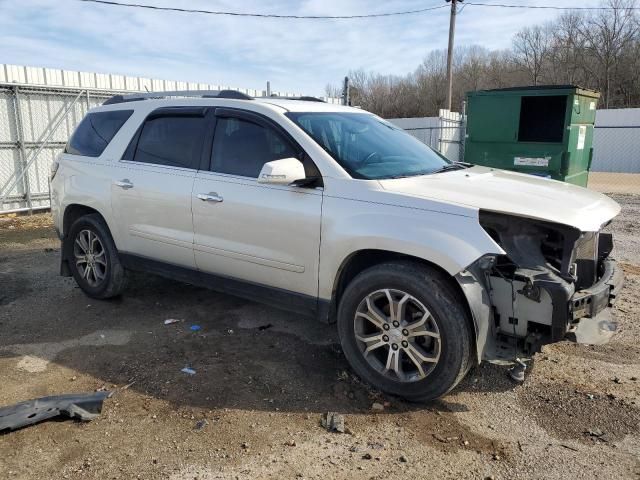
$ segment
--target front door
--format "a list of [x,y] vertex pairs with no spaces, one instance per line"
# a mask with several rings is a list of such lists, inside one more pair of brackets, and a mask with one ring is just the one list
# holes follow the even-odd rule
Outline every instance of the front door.
[[291,292],[316,299],[318,291],[318,272],[322,192],[321,188],[306,188],[258,184],[257,178],[262,167],[266,162],[300,155],[299,147],[283,132],[262,117],[242,110],[217,109],[210,171],[199,171],[196,176],[193,191],[194,250],[197,267],[202,271]]

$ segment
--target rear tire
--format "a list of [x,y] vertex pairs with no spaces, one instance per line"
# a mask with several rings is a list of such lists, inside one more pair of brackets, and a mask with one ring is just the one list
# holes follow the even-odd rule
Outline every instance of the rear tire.
[[91,298],[105,299],[117,296],[123,291],[125,284],[125,271],[120,261],[116,247],[107,225],[99,214],[91,214],[80,217],[72,225],[65,240],[65,255],[72,275],[81,289]]
[[374,266],[357,275],[347,287],[340,301],[337,318],[340,341],[347,360],[360,377],[382,391],[414,401],[433,400],[446,394],[460,382],[472,364],[472,326],[459,295],[450,283],[451,279],[434,268],[410,262],[395,262]]

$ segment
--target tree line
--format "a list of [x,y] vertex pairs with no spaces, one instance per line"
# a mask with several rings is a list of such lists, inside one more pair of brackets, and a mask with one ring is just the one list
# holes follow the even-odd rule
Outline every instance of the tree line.
[[[453,110],[461,111],[466,92],[476,90],[531,85],[577,85],[601,92],[599,108],[640,107],[640,17],[635,9],[636,0],[607,0],[601,4],[609,9],[588,11],[569,11],[544,24],[525,27],[514,36],[510,50],[491,50],[475,45],[456,48],[454,55],[454,75]],[[360,70],[349,72],[351,103],[386,118],[436,116],[446,101],[446,50],[435,50],[428,53],[421,64],[412,72],[404,76],[386,75]],[[330,96],[340,96],[340,88],[328,84],[326,93]]]

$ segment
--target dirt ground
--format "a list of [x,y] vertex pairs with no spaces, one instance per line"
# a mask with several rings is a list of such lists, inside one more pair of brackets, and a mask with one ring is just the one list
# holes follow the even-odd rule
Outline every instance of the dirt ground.
[[604,172],[590,172],[588,182],[588,188],[604,193],[625,194],[631,194],[640,195],[640,174]]
[[[505,368],[484,364],[472,370],[462,384],[443,400],[428,404],[410,404],[370,389],[351,374],[338,345],[334,328],[285,312],[153,276],[136,274],[123,297],[112,301],[89,300],[70,279],[58,277],[59,246],[47,214],[0,220],[0,406],[46,395],[111,389],[117,393],[105,402],[102,415],[92,422],[51,421],[0,436],[0,478],[15,479],[294,479],[397,479],[640,478],[640,307],[636,299],[640,296],[640,196],[618,196],[624,211],[611,227],[619,239],[617,255],[626,270],[627,285],[613,313],[618,329],[608,345],[586,345],[565,341],[545,348],[535,356],[525,383],[516,386],[507,379]],[[345,418],[347,433],[329,433],[320,426],[321,413],[340,412]],[[372,402],[387,403],[383,412],[373,412]],[[196,370],[195,376],[180,372],[187,365]],[[169,317],[184,321],[164,326]]]

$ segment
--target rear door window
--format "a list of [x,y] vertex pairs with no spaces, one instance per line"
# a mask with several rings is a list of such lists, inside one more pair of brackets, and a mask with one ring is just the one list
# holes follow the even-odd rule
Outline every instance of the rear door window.
[[115,110],[111,111],[89,113],[80,123],[71,137],[65,148],[65,153],[93,157],[99,157],[116,134],[133,112],[133,110]]
[[164,115],[148,118],[139,133],[136,146],[131,159],[136,162],[178,167],[198,169],[206,127],[206,121],[204,116],[173,115]]
[[297,152],[285,138],[273,129],[244,119],[233,117],[218,117],[216,124],[212,155],[211,170],[215,172],[254,178],[258,177],[261,170],[265,163],[276,160],[293,157],[297,157]]

